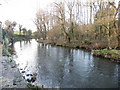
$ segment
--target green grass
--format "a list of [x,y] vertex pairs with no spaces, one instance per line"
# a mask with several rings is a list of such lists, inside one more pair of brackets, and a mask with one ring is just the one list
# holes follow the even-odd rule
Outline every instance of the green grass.
[[[21,33],[18,31],[14,31],[14,34],[19,35]],[[24,35],[22,31],[21,34],[22,35]]]
[[110,50],[106,49],[101,49],[103,50],[95,50],[95,52],[107,53],[111,54],[116,53],[119,51],[114,49]]
[[[16,35],[20,35],[20,32],[18,31],[14,31],[15,36]],[[33,32],[31,36],[34,36],[34,34]],[[22,31],[21,34],[22,35],[24,35]]]
[[110,50],[106,49],[101,49],[103,50],[95,50],[91,51],[93,52],[93,55],[98,56],[100,56],[111,59],[120,60],[120,50],[116,50],[114,49]]

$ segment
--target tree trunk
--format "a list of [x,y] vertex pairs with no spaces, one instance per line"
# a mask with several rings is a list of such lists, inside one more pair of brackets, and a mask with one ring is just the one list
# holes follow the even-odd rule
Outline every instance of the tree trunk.
[[92,24],[92,4],[90,7],[90,24]]
[[[118,14],[118,38],[117,36],[118,42],[118,49],[120,49],[120,9],[119,7]],[[119,3],[120,5],[120,0]]]
[[108,49],[113,49],[111,48],[110,37],[110,30],[109,32],[110,28],[110,24],[108,22],[108,29],[106,30],[108,43]]
[[120,49],[120,19],[118,22],[118,34],[117,38],[118,42],[118,49]]
[[68,43],[70,43],[71,42],[71,38],[69,36],[68,38]]
[[118,35],[117,40],[118,40],[118,44],[117,49],[120,49],[120,35]]

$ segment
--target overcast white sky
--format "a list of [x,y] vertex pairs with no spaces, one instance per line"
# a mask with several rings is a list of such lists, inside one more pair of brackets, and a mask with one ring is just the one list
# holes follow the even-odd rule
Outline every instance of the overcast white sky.
[[[34,25],[33,21],[35,17],[35,15],[38,9],[40,8],[44,9],[51,3],[55,1],[60,1],[58,0],[0,0],[0,3],[3,5],[0,5],[0,21],[4,22],[3,23],[7,20],[14,21],[18,22],[16,23],[19,24],[23,25],[23,27],[27,27],[25,28],[30,29],[34,31],[36,30],[36,26]],[[86,0],[82,0],[80,1],[84,1]]]
[[21,24],[28,29],[30,29],[35,30],[36,28],[33,22],[33,21],[35,17],[36,11],[37,13],[38,8],[43,8],[47,7],[47,6],[49,3],[55,1],[53,0],[0,0],[0,3],[2,3],[2,5],[0,5],[0,21],[4,22],[6,20],[16,21],[18,24]]

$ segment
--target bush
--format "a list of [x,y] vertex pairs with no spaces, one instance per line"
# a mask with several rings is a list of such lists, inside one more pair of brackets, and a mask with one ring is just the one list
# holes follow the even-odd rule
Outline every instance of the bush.
[[93,43],[89,40],[84,40],[83,43],[88,44],[90,44]]

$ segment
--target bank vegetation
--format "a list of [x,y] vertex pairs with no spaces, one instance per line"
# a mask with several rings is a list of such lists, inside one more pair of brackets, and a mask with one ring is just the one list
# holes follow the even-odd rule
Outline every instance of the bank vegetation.
[[69,1],[67,0],[63,0],[58,2],[53,2],[48,8],[47,10],[43,10],[41,9],[36,13],[36,17],[34,21],[34,22],[36,26],[37,30],[34,34],[35,37],[39,42],[48,43],[55,45],[71,47],[78,48],[83,48],[91,50],[96,49],[106,49],[110,50],[114,49],[116,50],[120,49],[120,1],[116,2],[115,2],[111,0],[86,0],[86,2],[84,2],[80,0],[73,0]]

